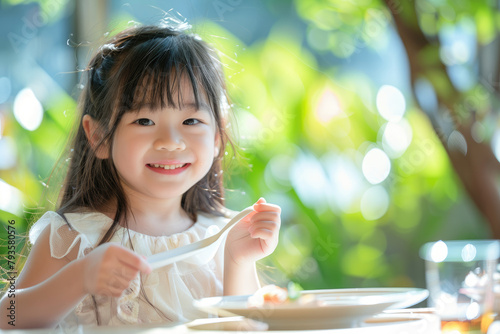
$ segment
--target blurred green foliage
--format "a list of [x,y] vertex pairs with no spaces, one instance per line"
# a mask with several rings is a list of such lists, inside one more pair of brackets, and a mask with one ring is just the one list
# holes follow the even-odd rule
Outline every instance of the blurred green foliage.
[[0,0],[0,4],[6,6],[25,5],[23,4],[37,3],[40,9],[39,15],[38,19],[45,24],[56,21],[58,19],[59,19],[65,8],[70,4],[70,0]]
[[[375,99],[378,88],[370,78],[362,74],[341,74],[336,66],[320,67],[313,52],[303,46],[297,37],[305,34],[283,20],[276,23],[266,38],[247,46],[230,32],[211,22],[200,22],[196,32],[219,49],[225,67],[230,95],[233,99],[235,138],[245,157],[243,166],[227,172],[227,206],[238,211],[263,196],[269,201],[281,205],[283,220],[280,243],[274,254],[263,261],[263,270],[270,280],[285,285],[288,280],[294,280],[305,289],[380,286],[423,286],[423,263],[418,257],[418,249],[425,242],[446,235],[456,238],[483,238],[487,236],[487,229],[476,229],[482,218],[468,202],[443,149],[425,115],[415,108],[407,96],[405,118],[411,129],[412,141],[403,154],[391,160],[390,175],[380,184],[372,185],[365,178],[362,171],[363,158],[370,149],[382,147],[381,130],[388,124],[377,111]],[[18,159],[15,167],[0,171],[0,179],[22,191],[22,212],[0,212],[0,220],[5,226],[8,219],[16,219],[17,233],[24,234],[27,226],[40,211],[53,209],[59,179],[50,182],[48,194],[46,183],[65,143],[76,108],[75,100],[59,92],[43,103],[45,113],[41,126],[33,132],[23,129],[15,120],[10,109],[2,112],[3,136],[15,138]],[[379,1],[322,1],[296,0],[294,4],[300,17],[308,23],[307,41],[318,54],[329,52],[340,58],[346,58],[366,48],[376,47],[391,24],[387,9]],[[485,40],[496,22],[483,1],[475,3],[475,18]],[[363,214],[361,207],[364,195],[372,205],[372,216]],[[437,34],[447,16],[442,14],[443,22],[437,22],[428,32]],[[379,206],[374,193],[387,196],[388,204]],[[453,9],[459,5],[444,0],[443,4]],[[114,25],[118,24],[119,17],[111,18]],[[425,23],[427,12],[418,19]],[[58,171],[65,170],[63,160]],[[434,7],[441,14],[447,10]],[[0,239],[7,239],[2,229]],[[4,244],[0,253],[5,254]]]

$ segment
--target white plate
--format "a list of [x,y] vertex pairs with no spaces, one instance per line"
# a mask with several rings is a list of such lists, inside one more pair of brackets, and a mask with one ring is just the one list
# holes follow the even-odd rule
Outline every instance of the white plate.
[[247,307],[248,296],[231,296],[207,298],[195,301],[194,305],[201,310],[221,316],[230,316],[239,315],[267,323],[270,330],[288,330],[349,328],[357,326],[365,319],[386,309],[403,308],[411,306],[425,300],[428,295],[428,291],[424,289],[406,288],[362,288],[358,289],[310,290],[301,293],[315,295],[316,299],[323,302],[322,305],[300,305],[295,303],[278,305],[266,305],[262,307]]

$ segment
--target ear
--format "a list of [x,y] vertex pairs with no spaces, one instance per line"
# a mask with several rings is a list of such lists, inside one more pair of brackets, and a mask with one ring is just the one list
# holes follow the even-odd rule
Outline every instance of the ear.
[[[89,142],[91,147],[95,150],[99,142],[102,138],[100,133],[96,130],[98,129],[98,123],[88,114],[83,116],[82,123],[83,128],[85,132],[87,139]],[[97,158],[102,159],[106,159],[109,157],[107,147],[107,145],[101,145],[95,152]]]
[[219,154],[220,150],[221,141],[220,139],[220,135],[218,131],[217,131],[215,135],[214,144],[214,158],[217,158]]

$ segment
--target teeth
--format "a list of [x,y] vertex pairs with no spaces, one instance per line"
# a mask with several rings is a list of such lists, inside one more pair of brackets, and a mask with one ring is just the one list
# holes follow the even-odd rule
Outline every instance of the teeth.
[[183,167],[185,164],[168,165],[156,164],[152,165],[157,168],[170,169],[174,169]]

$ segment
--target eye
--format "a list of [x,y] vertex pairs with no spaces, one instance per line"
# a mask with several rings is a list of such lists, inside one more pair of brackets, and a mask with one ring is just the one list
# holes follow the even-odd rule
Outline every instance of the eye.
[[155,124],[152,120],[145,118],[140,118],[142,119],[138,119],[135,121],[133,122],[135,123],[142,126],[151,126]]
[[182,123],[185,125],[194,125],[202,123],[203,122],[197,119],[191,118],[187,119]]

